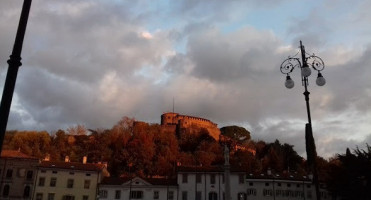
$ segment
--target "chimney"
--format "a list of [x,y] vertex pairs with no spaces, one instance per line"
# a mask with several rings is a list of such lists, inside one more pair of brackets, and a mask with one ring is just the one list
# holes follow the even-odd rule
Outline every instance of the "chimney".
[[46,154],[45,159],[44,157],[44,161],[50,161],[50,154]]
[[70,162],[69,156],[65,156],[65,162]]
[[267,175],[271,175],[272,173],[270,168],[268,168],[267,173]]
[[87,156],[83,156],[83,164],[86,164],[87,162]]

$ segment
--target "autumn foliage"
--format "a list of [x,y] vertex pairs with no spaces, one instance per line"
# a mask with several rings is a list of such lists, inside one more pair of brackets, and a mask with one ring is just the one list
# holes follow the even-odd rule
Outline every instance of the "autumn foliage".
[[[305,159],[299,156],[291,144],[282,144],[277,140],[272,143],[251,140],[250,132],[240,127],[233,126],[221,128],[224,140],[217,141],[211,137],[206,129],[183,130],[175,133],[170,129],[164,129],[158,124],[150,124],[136,121],[132,118],[124,117],[110,129],[103,129],[89,130],[80,125],[51,133],[44,131],[8,131],[5,136],[4,149],[19,150],[29,155],[43,159],[48,158],[53,161],[63,161],[67,155],[71,162],[82,162],[83,157],[87,156],[89,163],[107,162],[111,176],[140,176],[144,177],[157,176],[174,176],[177,165],[194,165],[203,166],[220,165],[224,164],[223,151],[224,145],[229,145],[231,152],[230,162],[232,166],[237,166],[244,169],[248,172],[266,172],[268,169],[276,173],[294,172],[305,175],[309,171]],[[365,198],[370,188],[370,177],[371,165],[370,146],[367,151],[356,149],[352,155],[349,150],[343,155],[339,155],[329,160],[317,157],[320,181],[327,182],[330,190],[335,194],[345,196],[354,191]],[[349,191],[342,188],[347,185],[355,187]]]

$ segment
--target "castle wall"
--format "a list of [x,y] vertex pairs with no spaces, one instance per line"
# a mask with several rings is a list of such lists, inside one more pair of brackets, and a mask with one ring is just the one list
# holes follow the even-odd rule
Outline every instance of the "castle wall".
[[185,128],[193,128],[191,127],[203,128],[207,129],[209,133],[214,139],[219,140],[220,131],[217,127],[217,124],[212,122],[209,120],[197,117],[182,115],[177,114],[179,113],[164,113],[161,117],[161,125],[164,126],[168,126],[175,125],[182,129]]

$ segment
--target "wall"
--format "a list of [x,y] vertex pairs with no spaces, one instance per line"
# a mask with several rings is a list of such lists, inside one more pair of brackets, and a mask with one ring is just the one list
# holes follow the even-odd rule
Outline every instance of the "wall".
[[[0,175],[1,179],[0,186],[0,199],[27,199],[31,199],[34,186],[35,179],[37,171],[37,166],[40,162],[36,159],[31,159],[3,158],[3,156],[0,160]],[[10,190],[9,191],[9,195],[7,198],[3,197],[3,193],[5,185],[9,185]],[[24,198],[24,191],[27,186],[29,187],[29,198]],[[12,177],[6,179],[6,174],[9,169],[13,170]],[[32,173],[31,177],[27,178],[27,173]]]
[[220,132],[221,131],[217,128],[217,124],[214,123],[209,120],[197,117],[188,116],[184,115],[180,115],[177,113],[164,113],[161,117],[161,125],[164,127],[173,126],[177,126],[177,129],[198,129],[203,128],[207,129],[209,133],[215,140],[219,140]]
[[[38,193],[42,194],[42,200],[48,200],[48,194],[50,193],[55,195],[54,199],[58,200],[62,200],[64,195],[71,195],[75,197],[75,200],[82,200],[84,195],[88,196],[88,199],[91,200],[95,199],[97,194],[97,185],[101,178],[101,174],[96,171],[83,171],[60,169],[39,168],[36,185],[34,196],[34,199],[36,199]],[[55,187],[50,186],[50,181],[52,177],[58,178]],[[74,179],[73,188],[67,188],[67,183],[68,179]],[[89,180],[90,184],[89,188],[84,188],[84,184],[85,180]],[[40,186],[40,178],[45,178],[44,186]]]

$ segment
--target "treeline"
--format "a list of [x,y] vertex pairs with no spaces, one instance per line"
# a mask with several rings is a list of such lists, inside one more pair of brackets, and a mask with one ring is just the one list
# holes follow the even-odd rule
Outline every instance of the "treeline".
[[[269,169],[275,173],[293,172],[304,175],[311,171],[307,167],[306,160],[297,154],[292,145],[288,144],[282,144],[277,140],[271,144],[263,141],[254,141],[250,139],[250,134],[245,128],[233,126],[221,128],[222,134],[227,137],[228,141],[223,140],[217,141],[209,135],[206,129],[192,130],[183,130],[180,135],[163,128],[157,124],[137,123],[131,118],[125,117],[110,129],[102,130],[88,130],[83,126],[79,125],[65,130],[59,130],[53,133],[42,131],[8,131],[5,136],[3,149],[19,150],[29,155],[43,159],[47,157],[53,161],[63,161],[67,155],[71,162],[82,162],[83,157],[87,156],[89,163],[107,162],[109,170],[112,176],[152,176],[156,175],[165,176],[174,176],[177,165],[197,165],[201,166],[220,165],[224,164],[223,147],[227,143],[231,148],[231,154],[230,161],[233,166],[239,166],[249,172],[264,173]],[[366,150],[355,149],[352,154],[349,149],[345,154],[339,154],[328,160],[318,157],[317,162],[320,180],[328,183],[329,189],[335,195],[345,196],[355,194],[362,197],[369,197],[371,181],[371,149],[368,145]]]
[[[29,155],[43,159],[47,157],[51,160],[63,162],[67,155],[71,162],[81,162],[84,156],[87,156],[88,162],[94,163],[101,162],[107,162],[109,170],[113,176],[135,174],[141,176],[150,176],[154,175],[169,176],[173,175],[177,165],[197,165],[201,166],[220,165],[224,164],[223,149],[225,144],[231,145],[231,164],[242,167],[251,172],[258,172],[265,171],[269,168],[278,172],[290,170],[304,173],[303,160],[294,150],[292,145],[286,144],[281,144],[278,140],[273,143],[257,142],[250,140],[250,133],[242,127],[233,126],[221,128],[223,134],[231,140],[222,144],[211,137],[206,129],[182,130],[181,134],[176,134],[170,130],[164,129],[159,125],[136,122],[131,118],[125,117],[110,129],[102,130],[89,130],[80,125],[63,130],[59,130],[50,134],[44,131],[8,131],[5,137],[4,149],[20,150]],[[237,144],[241,149],[233,149]]]

